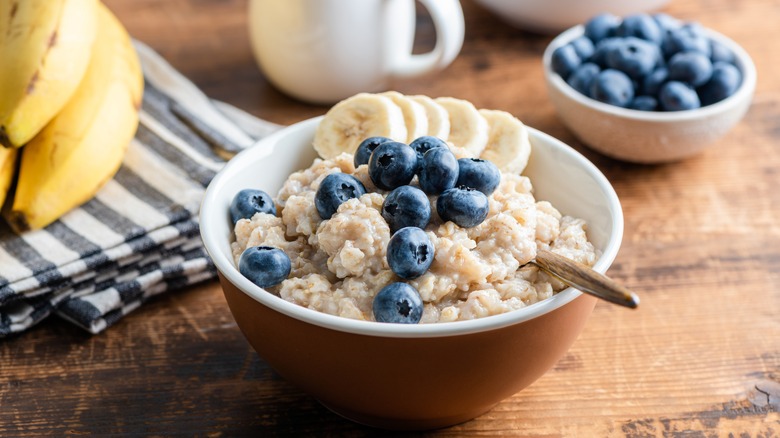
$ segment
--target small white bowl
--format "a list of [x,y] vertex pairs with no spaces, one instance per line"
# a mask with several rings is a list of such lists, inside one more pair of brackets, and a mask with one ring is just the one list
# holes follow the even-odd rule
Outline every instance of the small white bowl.
[[551,34],[559,32],[577,24],[582,23],[600,13],[609,13],[620,16],[660,9],[670,0],[524,0],[476,0],[483,6],[513,26],[526,30]]
[[564,32],[553,40],[546,49],[543,56],[544,73],[550,98],[564,124],[585,144],[608,156],[627,161],[648,164],[675,161],[692,156],[718,140],[742,118],[749,108],[756,85],[756,70],[752,60],[745,50],[730,39],[714,31],[707,29],[708,36],[729,48],[735,55],[735,63],[743,75],[741,87],[731,96],[717,103],[692,110],[668,112],[656,112],[633,110],[602,103],[580,93],[568,85],[551,67],[551,58],[554,50],[583,35],[584,29],[581,24]]
[[[318,312],[287,301],[256,286],[240,274],[234,265],[231,249],[232,225],[227,212],[232,198],[239,190],[250,187],[276,193],[290,173],[308,167],[316,155],[311,145],[320,117],[295,124],[261,140],[257,145],[237,155],[215,177],[206,191],[200,214],[200,231],[206,248],[218,270],[225,297],[237,324],[256,351],[281,375],[337,413],[364,424],[392,429],[425,429],[443,427],[471,419],[535,381],[559,360],[579,335],[597,299],[569,287],[550,298],[515,311],[474,320],[417,325],[389,324],[355,320]],[[601,253],[593,269],[604,273],[616,256],[623,234],[623,215],[617,195],[604,175],[577,151],[550,136],[529,128],[532,151],[525,175],[531,178],[537,199],[551,201],[561,212],[587,220],[589,238]]]

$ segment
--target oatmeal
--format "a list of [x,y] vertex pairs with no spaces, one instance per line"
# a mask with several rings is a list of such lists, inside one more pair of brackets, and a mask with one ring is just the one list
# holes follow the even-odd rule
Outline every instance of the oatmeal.
[[[291,174],[274,200],[278,214],[256,213],[249,219],[240,219],[235,225],[235,242],[231,243],[236,265],[245,249],[257,246],[268,246],[281,249],[290,257],[290,275],[279,284],[265,289],[288,301],[322,312],[355,319],[374,320],[372,305],[375,296],[382,288],[397,282],[406,283],[418,291],[423,303],[421,323],[429,323],[472,319],[509,312],[548,298],[566,286],[529,263],[540,247],[589,266],[595,263],[598,254],[587,238],[584,220],[564,216],[546,201],[538,201],[533,197],[531,181],[527,177],[504,172],[496,189],[488,197],[487,217],[476,226],[464,228],[450,221],[444,222],[436,211],[436,196],[428,194],[432,210],[429,223],[423,229],[435,250],[430,266],[422,275],[412,279],[401,279],[389,267],[386,249],[393,233],[382,214],[382,205],[389,191],[380,190],[372,183],[366,163],[355,167],[352,154],[343,153],[330,159],[316,159],[310,168]],[[366,193],[341,203],[329,219],[322,220],[315,204],[315,195],[323,180],[332,173],[352,175],[365,187]],[[410,185],[419,186],[416,175]]]

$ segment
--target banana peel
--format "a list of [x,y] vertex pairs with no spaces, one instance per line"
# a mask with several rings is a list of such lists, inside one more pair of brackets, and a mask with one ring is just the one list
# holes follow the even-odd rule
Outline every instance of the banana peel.
[[82,80],[89,62],[98,27],[98,0],[5,0],[0,3],[0,54],[4,67],[0,71],[0,143],[7,147],[20,147],[25,144],[49,122],[68,102]]
[[129,143],[132,139],[138,126],[138,115],[143,89],[143,79],[138,58],[125,29],[112,13],[102,4],[98,4],[97,36],[85,74],[73,95],[58,114],[22,148],[16,188],[11,208],[4,212],[5,218],[16,232],[22,232],[45,227],[72,209],[91,199],[104,184],[114,176],[120,166]]
[[2,207],[7,197],[11,190],[13,180],[15,175],[16,167],[16,161],[18,153],[18,149],[0,147],[0,207]]

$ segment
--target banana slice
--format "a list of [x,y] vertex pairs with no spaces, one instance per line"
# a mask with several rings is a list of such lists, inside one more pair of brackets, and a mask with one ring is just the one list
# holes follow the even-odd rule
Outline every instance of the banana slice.
[[448,141],[467,150],[476,157],[480,156],[488,141],[489,135],[489,127],[487,122],[471,102],[465,100],[448,97],[440,97],[434,100],[443,107],[449,113],[450,127],[450,132]]
[[480,157],[494,163],[501,171],[520,174],[526,166],[530,157],[531,149],[528,130],[522,122],[511,114],[505,111],[480,109],[479,112],[489,124],[489,140]]
[[404,143],[407,139],[407,131],[402,110],[388,97],[376,94],[360,93],[338,103],[329,110],[317,128],[313,142],[313,147],[323,159],[333,158],[343,152],[354,153],[358,146],[364,139],[374,136],[384,136]]
[[433,136],[446,141],[448,139],[450,132],[450,124],[449,115],[445,109],[431,98],[424,95],[407,96],[407,97],[423,106],[426,112],[428,127],[427,135]]
[[427,135],[428,129],[428,120],[425,108],[420,104],[408,98],[402,94],[396,91],[388,91],[379,94],[388,97],[400,108],[403,114],[405,123],[407,130],[407,143],[411,142],[415,139],[422,136]]

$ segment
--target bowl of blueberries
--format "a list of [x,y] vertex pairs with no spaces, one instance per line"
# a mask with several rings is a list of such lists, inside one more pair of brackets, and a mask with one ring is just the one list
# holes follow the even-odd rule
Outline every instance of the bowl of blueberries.
[[579,140],[594,149],[612,158],[639,163],[659,163],[680,160],[698,153],[721,138],[742,118],[750,106],[756,83],[756,69],[748,53],[732,40],[695,22],[685,22],[663,13],[630,15],[622,18],[609,14],[601,14],[560,34],[548,46],[542,58],[549,95],[561,119]]

